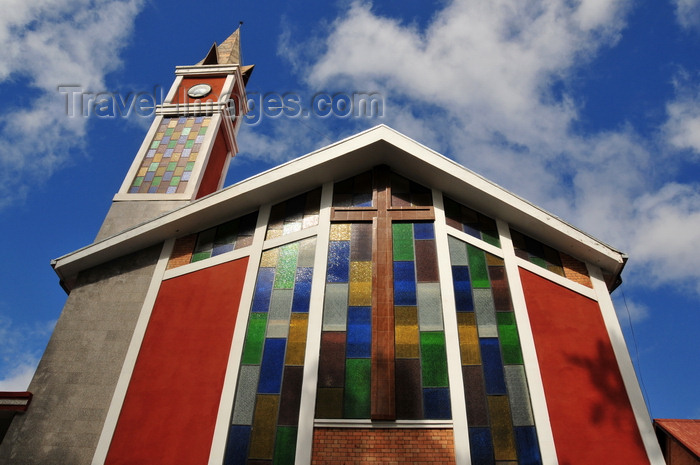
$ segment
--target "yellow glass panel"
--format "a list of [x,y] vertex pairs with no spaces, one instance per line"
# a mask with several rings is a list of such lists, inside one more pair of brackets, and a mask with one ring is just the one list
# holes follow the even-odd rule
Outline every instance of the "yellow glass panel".
[[137,176],[145,176],[148,170],[148,167],[143,167],[141,168],[140,168],[137,174]]
[[513,429],[510,412],[509,402],[507,396],[487,396],[491,423],[495,457],[497,461],[517,460],[517,456]]
[[252,432],[250,442],[250,448],[249,459],[273,459],[276,421],[278,415],[279,395],[265,395],[259,394],[257,398],[254,415]]
[[487,253],[485,254],[486,258],[486,261],[488,266],[504,266],[504,260],[494,255]]
[[161,161],[162,159],[163,154],[161,153],[156,153],[153,158],[153,162],[157,162],[157,163]]
[[158,140],[158,141],[162,140],[165,134],[164,132],[159,132],[161,131],[157,132],[154,138],[154,140]]
[[419,335],[417,307],[403,307],[399,306],[395,308],[395,349],[397,358],[419,358]]
[[343,241],[351,239],[351,224],[347,223],[343,223],[341,224],[331,224],[330,236],[330,240],[335,241]]
[[308,320],[308,315],[304,313],[292,313],[291,317],[288,340],[288,345],[285,363],[285,365],[303,365],[304,363],[305,348]]
[[161,166],[157,168],[155,176],[163,176],[167,168],[167,166]]
[[185,127],[190,127],[194,126],[194,118],[188,118],[188,119],[185,124]]
[[172,153],[171,157],[171,161],[174,162],[178,162],[181,157],[181,152],[176,151]]
[[177,118],[173,118],[175,119],[171,119],[168,125],[168,127],[172,128],[173,127],[177,126],[178,120],[177,122]]
[[172,133],[171,138],[170,140],[173,141],[178,140],[182,132],[176,131]]
[[462,365],[479,365],[481,364],[478,334],[474,313],[463,313],[461,312],[457,314],[460,349],[462,361]]
[[266,235],[266,240],[275,239],[273,238],[281,237],[283,234],[283,230],[279,229],[268,229]]
[[[176,167],[175,171],[174,172],[174,176],[182,176],[182,175],[184,172],[184,167]],[[173,161],[175,161],[174,159]]]
[[262,253],[260,267],[265,267],[276,268],[279,257],[279,251],[280,251],[279,247],[267,250]]
[[349,306],[372,306],[372,283],[360,282],[349,282]]

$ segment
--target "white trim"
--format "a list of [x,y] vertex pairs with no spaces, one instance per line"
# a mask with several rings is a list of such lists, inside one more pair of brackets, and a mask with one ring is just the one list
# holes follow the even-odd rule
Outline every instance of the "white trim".
[[[281,246],[289,243],[298,241],[317,235],[317,231],[319,228],[319,226],[314,226],[305,229],[277,237],[265,241],[263,245],[263,250],[266,250]],[[319,215],[319,225],[320,223],[320,213]]]
[[165,99],[162,103],[163,104],[169,104],[177,94],[177,92],[180,87],[183,80],[183,76],[179,74],[175,79]]
[[323,315],[323,307],[325,290],[328,252],[330,237],[330,217],[331,213],[333,182],[324,183],[322,190],[319,217],[319,226],[311,229],[315,229],[317,234],[307,330],[307,336],[303,378],[298,427],[295,461],[296,465],[311,465],[316,396]]
[[209,75],[230,74],[235,72],[240,69],[239,65],[229,64],[225,64],[221,65],[196,65],[176,66],[175,74],[178,76],[191,75]]
[[163,281],[194,272],[231,261],[237,260],[246,256],[249,256],[251,248],[252,247],[248,246],[205,259],[167,270],[163,277]]
[[571,280],[533,263],[516,256],[516,261],[518,266],[543,278],[553,282],[572,291],[584,296],[592,300],[597,301],[597,294],[593,289]]
[[476,247],[500,258],[503,258],[503,252],[500,248],[493,245],[481,239],[479,239],[462,231],[460,231],[450,226],[445,225],[447,226],[446,230],[447,234],[452,236],[460,240]]
[[[319,428],[362,428],[385,429],[402,429],[406,428],[423,429],[453,429],[453,421],[449,420],[411,420],[381,421],[374,421],[366,419],[360,419],[356,420],[348,419],[318,419],[314,421],[314,427]],[[457,434],[455,434],[455,449],[459,442],[469,442],[459,440]],[[301,462],[296,461],[295,465],[301,465],[306,462]],[[312,454],[309,449],[309,456]]]
[[467,412],[466,407],[458,326],[448,240],[449,229],[454,229],[446,224],[443,199],[441,191],[432,188],[432,193],[435,217],[434,226],[439,275],[440,290],[442,302],[444,331],[446,344],[450,393],[452,409],[455,461],[456,465],[471,465]]
[[603,318],[628,396],[647,455],[652,465],[664,465],[665,463],[651,420],[627,347],[611,298],[601,271],[598,267],[587,264],[590,277],[598,297],[598,302]]
[[157,263],[133,333],[111,401],[92,461],[92,465],[101,465],[105,462],[121,411],[139,353],[148,325],[150,318],[174,244],[174,240],[169,240],[164,243],[159,259]]
[[496,220],[503,252],[507,278],[514,310],[526,375],[530,393],[531,405],[537,433],[543,463],[549,465],[557,465],[558,461],[548,410],[535,344],[519,272],[518,262],[512,242],[509,224],[497,218]]
[[249,257],[244,284],[242,290],[236,323],[229,356],[212,442],[208,465],[221,465],[224,459],[225,451],[234,403],[240,364],[255,287],[271,206],[267,204],[259,209],[256,227],[252,245],[248,247]]
[[381,125],[286,163],[175,210],[163,216],[110,238],[108,244],[104,241],[63,256],[53,261],[56,272],[65,280],[81,270],[141,248],[146,244],[154,244],[171,236],[172,232],[194,221],[190,218],[195,215],[217,224],[214,217],[229,216],[242,209],[248,210],[252,207],[307,190],[320,183],[329,182],[350,172],[359,172],[380,164],[388,164],[420,184],[445,186],[445,193],[456,201],[468,202],[470,206],[487,214],[498,212],[500,217],[520,230],[568,254],[601,267],[610,273],[619,273],[624,265],[624,255],[590,236],[445,157],[383,125]]

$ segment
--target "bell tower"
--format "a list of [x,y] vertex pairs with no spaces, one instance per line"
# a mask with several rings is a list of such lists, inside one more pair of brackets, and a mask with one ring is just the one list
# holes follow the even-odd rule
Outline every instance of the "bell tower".
[[230,159],[238,153],[237,136],[243,116],[247,111],[245,87],[254,65],[241,66],[240,27],[220,45],[214,43],[204,59],[194,66],[177,66],[175,72],[176,77],[163,103],[155,107],[156,116],[117,194],[96,239],[101,240],[214,192],[223,186]]

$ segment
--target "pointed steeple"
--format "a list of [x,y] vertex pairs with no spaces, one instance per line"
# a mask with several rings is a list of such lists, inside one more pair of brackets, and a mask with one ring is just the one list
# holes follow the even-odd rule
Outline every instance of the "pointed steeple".
[[217,52],[218,64],[241,64],[240,35],[240,24],[239,27],[222,43],[217,48]]

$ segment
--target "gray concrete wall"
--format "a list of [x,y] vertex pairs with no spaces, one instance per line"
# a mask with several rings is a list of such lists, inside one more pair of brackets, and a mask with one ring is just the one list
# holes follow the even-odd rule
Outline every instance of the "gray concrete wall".
[[107,215],[96,237],[95,242],[105,239],[125,230],[155,218],[191,202],[190,201],[150,200],[148,201],[125,201],[113,202]]
[[29,388],[34,397],[27,412],[16,416],[0,448],[0,464],[17,465],[88,465],[92,459],[132,335],[161,250],[158,245],[80,273],[77,284],[68,299]]

